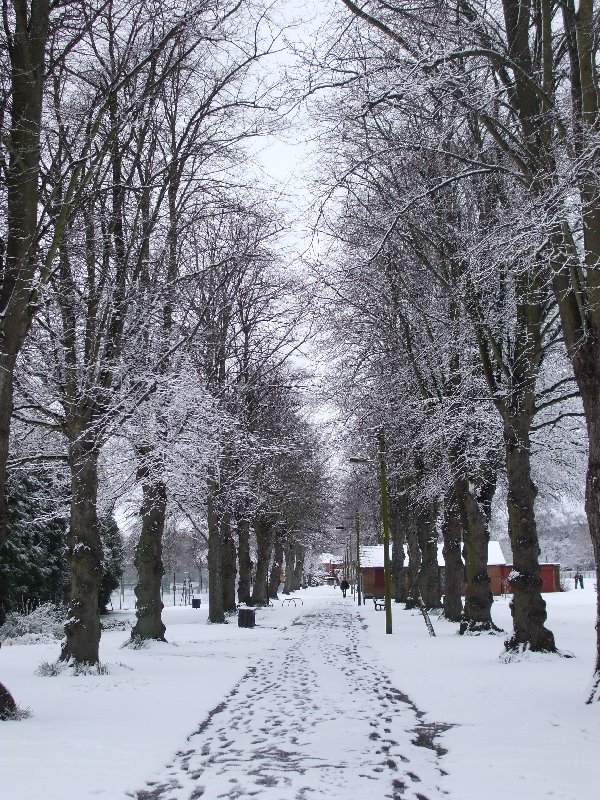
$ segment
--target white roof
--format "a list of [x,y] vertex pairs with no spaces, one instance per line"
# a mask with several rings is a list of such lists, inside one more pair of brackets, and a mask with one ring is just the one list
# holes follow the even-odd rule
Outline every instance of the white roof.
[[504,556],[499,542],[497,541],[490,540],[488,544],[488,564],[495,565],[502,565],[506,564],[506,560]]
[[324,564],[327,563],[336,563],[339,559],[334,555],[330,553],[322,553],[320,556],[320,562]]
[[[384,562],[383,545],[378,545],[374,546],[367,546],[361,547],[360,551],[361,567],[383,567]],[[488,545],[488,564],[493,565],[501,565],[506,563],[506,562],[498,541],[490,541]],[[437,551],[438,566],[444,566],[445,563],[442,551],[444,545],[438,542]],[[405,562],[408,557],[407,547],[405,544]]]

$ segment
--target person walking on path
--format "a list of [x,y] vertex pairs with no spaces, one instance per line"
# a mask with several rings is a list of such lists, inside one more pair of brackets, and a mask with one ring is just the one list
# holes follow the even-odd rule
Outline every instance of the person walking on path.
[[340,582],[340,586],[342,593],[342,595],[345,599],[347,591],[350,587],[350,586],[348,582],[345,578]]

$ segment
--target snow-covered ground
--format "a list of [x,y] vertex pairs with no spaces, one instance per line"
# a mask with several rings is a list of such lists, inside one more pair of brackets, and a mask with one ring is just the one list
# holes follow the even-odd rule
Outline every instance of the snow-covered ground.
[[[394,634],[385,636],[384,615],[370,603],[358,610],[350,595],[343,601],[337,588],[322,587],[297,593],[305,605],[281,604],[257,612],[257,628],[206,625],[206,608],[170,607],[164,613],[169,643],[138,650],[121,649],[128,633],[114,630],[102,634],[101,653],[108,675],[38,677],[35,668],[58,657],[58,643],[3,646],[0,652],[0,676],[22,707],[29,706],[33,715],[24,721],[0,723],[0,796],[17,800],[124,800],[128,797],[190,797],[196,780],[205,787],[203,799],[245,797],[243,779],[252,773],[253,789],[269,800],[353,796],[360,800],[372,797],[484,800],[585,800],[595,798],[600,784],[600,707],[583,704],[593,664],[595,591],[590,580],[585,589],[545,596],[558,646],[576,657],[532,656],[515,664],[501,661],[502,637],[457,637],[456,626],[434,618],[436,638],[429,637],[420,614],[394,608]],[[497,623],[510,630],[508,600],[500,598],[492,609]],[[419,731],[434,733],[437,751],[418,745]],[[180,793],[159,790],[180,771]],[[112,613],[111,619],[130,618],[130,611]],[[250,754],[254,770],[243,761]],[[203,725],[213,708],[221,708]]]

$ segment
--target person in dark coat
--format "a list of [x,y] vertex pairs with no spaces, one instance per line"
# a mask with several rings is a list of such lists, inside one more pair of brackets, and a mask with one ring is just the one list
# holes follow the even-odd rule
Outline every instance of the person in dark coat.
[[345,578],[341,581],[340,586],[344,599],[346,597],[346,593],[350,586],[347,580]]

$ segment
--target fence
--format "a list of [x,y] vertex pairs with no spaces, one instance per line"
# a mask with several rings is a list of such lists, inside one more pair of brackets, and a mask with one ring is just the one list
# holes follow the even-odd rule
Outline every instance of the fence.
[[582,576],[583,584],[585,587],[589,582],[592,583],[596,589],[596,574],[595,570],[589,569],[590,570],[564,569],[561,572],[561,585],[563,589],[568,589],[577,588],[575,581],[575,575],[578,574]]
[[[161,599],[165,607],[182,606],[191,605],[192,599],[205,596],[208,589],[208,581],[205,573],[187,571],[180,573],[174,572],[164,576],[161,586]],[[113,610],[135,610],[136,600],[134,590],[137,579],[130,575],[126,575],[122,578],[120,587],[111,595],[111,605]]]

